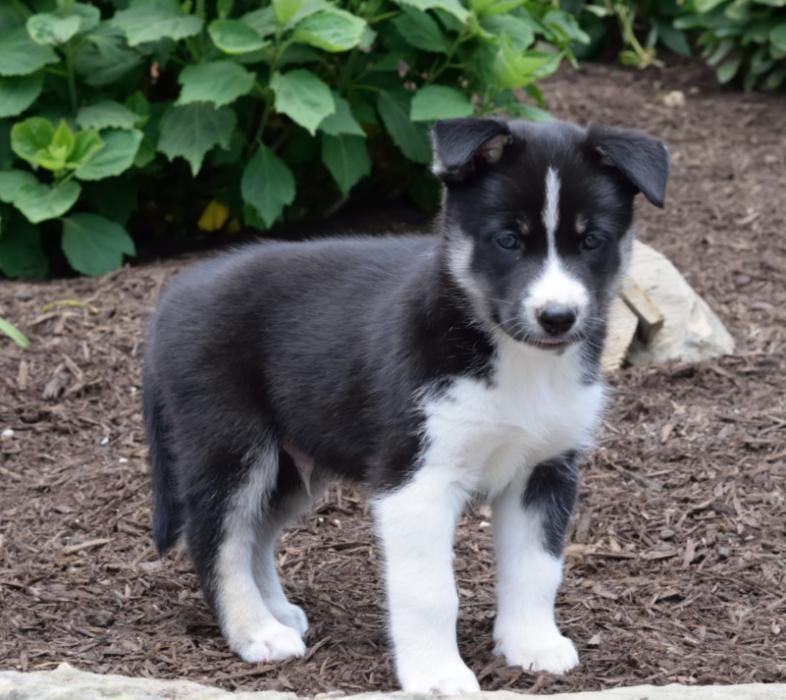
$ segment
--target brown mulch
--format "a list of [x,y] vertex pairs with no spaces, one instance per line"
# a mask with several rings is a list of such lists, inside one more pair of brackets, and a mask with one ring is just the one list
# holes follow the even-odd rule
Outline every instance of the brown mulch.
[[[786,679],[786,238],[784,99],[718,92],[696,70],[680,66],[638,74],[592,65],[581,78],[564,71],[548,85],[552,111],[564,117],[637,126],[668,139],[674,155],[674,173],[664,214],[641,205],[640,235],[669,256],[727,324],[738,342],[736,355],[695,365],[623,370],[612,378],[615,395],[597,450],[583,467],[583,487],[557,610],[562,627],[577,643],[583,663],[567,676],[533,675],[504,665],[492,655],[493,561],[486,513],[480,508],[466,515],[458,536],[457,573],[462,599],[460,638],[464,655],[486,689],[581,690],[647,682],[732,683]],[[280,562],[291,598],[304,605],[311,621],[308,657],[281,665],[244,665],[227,650],[201,599],[187,558],[182,553],[157,561],[149,536],[149,499],[140,403],[141,330],[159,286],[183,264],[180,260],[123,269],[102,278],[0,284],[0,315],[16,321],[34,342],[25,353],[0,340],[0,429],[14,429],[0,446],[0,669],[48,669],[65,660],[85,670],[190,679],[231,688],[290,689],[302,693],[393,689],[376,552],[362,497],[342,486],[282,542]],[[666,107],[660,95],[679,88],[686,95],[685,107]],[[81,305],[42,306],[73,299]]]

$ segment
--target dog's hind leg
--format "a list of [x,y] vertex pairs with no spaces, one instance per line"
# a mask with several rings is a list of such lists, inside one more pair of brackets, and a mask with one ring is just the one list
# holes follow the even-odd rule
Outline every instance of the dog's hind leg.
[[289,602],[280,581],[276,564],[276,545],[282,530],[289,522],[301,514],[321,489],[316,480],[311,480],[312,465],[305,466],[307,458],[297,451],[279,451],[278,469],[276,483],[270,498],[270,507],[266,510],[264,526],[258,531],[254,549],[254,577],[265,603],[278,621],[296,630],[303,636],[308,628],[308,620],[302,608]]
[[[245,457],[240,483],[233,485],[230,496],[225,497],[214,488],[201,499],[201,503],[190,503],[188,529],[189,543],[195,564],[217,615],[224,636],[231,649],[247,662],[270,662],[303,655],[305,647],[300,630],[287,625],[278,618],[262,594],[257,582],[259,542],[269,542],[273,528],[269,512],[275,505],[270,501],[275,492],[278,469],[278,449],[271,439]],[[217,510],[211,499],[223,499],[219,512],[220,531],[205,526],[209,512]],[[267,598],[271,600],[270,591],[266,590]]]

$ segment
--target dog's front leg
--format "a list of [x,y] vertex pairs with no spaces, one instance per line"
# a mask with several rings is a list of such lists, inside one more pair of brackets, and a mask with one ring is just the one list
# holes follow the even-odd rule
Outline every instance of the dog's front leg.
[[560,458],[539,464],[532,472],[527,482],[515,481],[493,503],[495,544],[497,555],[497,614],[494,629],[497,653],[504,655],[509,664],[522,666],[525,670],[564,673],[578,664],[578,657],[574,644],[559,633],[554,616],[554,602],[562,576],[564,538],[575,502],[577,490],[577,476],[574,453],[569,453]]
[[465,491],[439,470],[424,465],[410,482],[375,499],[374,514],[384,550],[386,584],[390,621],[390,632],[394,650],[396,672],[402,689],[411,692],[437,692],[443,694],[478,691],[479,685],[474,675],[459,656],[456,637],[458,598],[453,572],[453,541],[456,521],[466,500]]

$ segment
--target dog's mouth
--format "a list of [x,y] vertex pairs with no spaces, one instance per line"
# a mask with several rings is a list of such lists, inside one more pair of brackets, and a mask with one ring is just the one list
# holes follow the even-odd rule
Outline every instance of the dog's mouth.
[[537,348],[546,350],[557,351],[563,350],[579,342],[581,338],[576,335],[557,338],[548,338],[526,337],[519,339],[524,343]]

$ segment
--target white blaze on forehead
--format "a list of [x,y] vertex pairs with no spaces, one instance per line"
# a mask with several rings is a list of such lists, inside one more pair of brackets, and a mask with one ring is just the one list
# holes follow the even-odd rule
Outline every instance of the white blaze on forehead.
[[589,296],[584,284],[566,269],[558,253],[556,243],[556,232],[559,225],[560,187],[560,179],[558,173],[553,167],[549,167],[546,174],[544,206],[542,212],[542,219],[547,239],[547,252],[546,263],[542,271],[529,288],[523,304],[527,314],[534,323],[538,310],[550,305],[569,306],[575,308],[580,316],[589,303]]
[[542,215],[543,224],[546,231],[549,254],[556,253],[555,235],[557,227],[559,223],[559,208],[560,180],[555,168],[548,167],[546,178],[545,200]]

